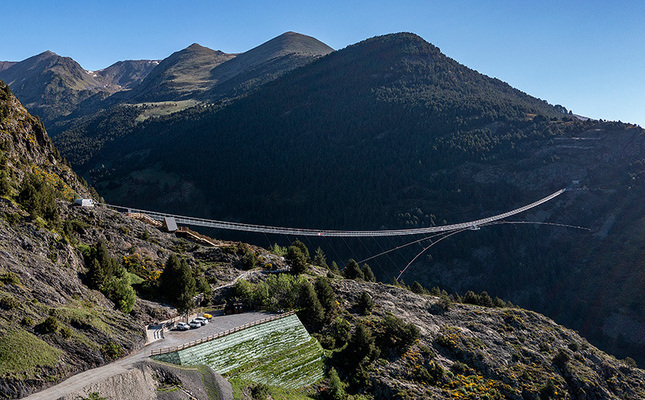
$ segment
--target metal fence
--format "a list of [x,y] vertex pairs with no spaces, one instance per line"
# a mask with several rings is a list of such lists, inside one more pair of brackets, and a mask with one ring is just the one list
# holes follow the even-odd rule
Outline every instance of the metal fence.
[[203,343],[217,339],[242,330],[268,322],[284,318],[295,314],[295,310],[281,314],[272,316],[259,320],[254,321],[225,331],[176,346],[167,347],[158,349],[152,349],[150,356],[168,353],[184,349]]

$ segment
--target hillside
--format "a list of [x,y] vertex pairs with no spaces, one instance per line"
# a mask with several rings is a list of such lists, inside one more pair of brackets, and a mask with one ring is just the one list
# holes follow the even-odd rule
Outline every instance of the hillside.
[[[510,224],[462,234],[433,247],[430,257],[421,257],[403,279],[460,293],[486,290],[523,306],[541,311],[588,336],[594,343],[619,355],[645,362],[645,343],[640,333],[645,325],[645,298],[639,288],[642,202],[643,130],[626,124],[576,119],[560,106],[553,106],[470,69],[443,55],[438,48],[411,34],[397,34],[370,39],[331,54],[264,85],[246,97],[230,104],[192,110],[140,124],[125,124],[119,113],[136,112],[128,109],[114,110],[57,138],[63,152],[111,203],[262,224],[339,229],[371,229],[427,226],[471,220],[513,209],[578,181],[580,186],[557,202],[521,217],[525,221],[571,224],[591,228],[591,234],[579,230]],[[398,245],[403,241],[337,243],[325,240],[312,243],[336,254],[335,261],[345,264],[347,258],[363,259]],[[388,282],[417,254],[411,251],[370,261],[381,279]],[[112,125],[115,129],[96,129]]]
[[[0,82],[0,291],[0,398],[17,398],[59,381],[74,373],[100,365],[142,346],[145,342],[144,323],[169,315],[170,309],[144,300],[137,300],[130,313],[123,313],[118,299],[124,295],[118,285],[100,290],[89,289],[87,263],[101,239],[109,247],[111,255],[118,257],[135,254],[150,254],[152,263],[160,257],[167,257],[170,248],[183,245],[183,240],[154,232],[144,235],[146,228],[143,224],[110,211],[72,206],[75,197],[97,197],[96,192],[78,178],[53,146],[41,122],[29,114],[4,83]],[[153,243],[139,237],[148,237]]]
[[333,52],[332,48],[314,38],[293,32],[287,32],[224,63],[212,70],[212,79],[215,84],[213,88],[206,92],[201,97],[208,100],[216,100],[226,96],[235,97],[246,93],[296,68],[304,65],[320,57]]
[[193,96],[207,89],[212,86],[211,70],[220,64],[236,56],[232,54],[227,54],[204,47],[195,43],[185,49],[174,53],[159,63],[142,82],[130,91],[110,100],[112,102],[117,101],[123,98],[130,102],[146,102],[172,100],[178,100],[188,96]]
[[[262,248],[223,242],[217,247],[203,247],[103,207],[80,207],[69,204],[75,196],[96,196],[70,169],[54,149],[41,123],[29,115],[5,84],[0,84],[0,130],[3,139],[0,190],[0,396],[18,398],[58,382],[71,375],[100,365],[140,349],[145,342],[144,327],[149,321],[166,319],[177,310],[158,304],[159,299],[185,307],[174,298],[177,287],[181,298],[193,299],[193,295],[201,292],[206,301],[246,301],[246,308],[261,307],[270,311],[293,308],[331,355],[330,365],[336,367],[346,386],[333,375],[311,388],[294,390],[286,395],[310,398],[317,389],[324,393],[337,389],[377,399],[406,398],[451,398],[461,393],[474,398],[561,398],[564,392],[568,398],[611,399],[642,399],[645,373],[634,366],[632,360],[619,361],[590,346],[582,337],[537,314],[508,306],[495,299],[496,308],[460,304],[444,293],[414,294],[401,287],[343,279],[336,273],[324,269],[324,254],[316,253],[317,267],[304,265],[304,274],[295,274],[295,268],[306,261],[301,243],[286,249],[275,246],[272,253]],[[146,362],[90,387],[109,393],[135,393],[155,399],[186,387],[202,396],[212,390],[206,384],[221,379],[205,368],[178,369]],[[229,375],[238,396],[248,396],[256,391],[284,394],[286,389],[258,385],[252,372],[244,379]],[[233,281],[243,270],[254,269],[251,281],[239,280],[231,290],[213,293],[212,285]],[[275,274],[291,264],[293,274]],[[373,302],[361,300],[366,292]],[[276,364],[285,352],[278,351]]]

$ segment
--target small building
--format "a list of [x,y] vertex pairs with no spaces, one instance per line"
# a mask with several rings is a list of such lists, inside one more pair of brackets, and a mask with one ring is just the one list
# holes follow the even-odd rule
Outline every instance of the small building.
[[78,198],[80,199],[75,199],[74,204],[84,207],[92,207],[94,206],[94,202],[92,199],[88,199]]
[[241,303],[235,302],[237,303],[227,303],[224,310],[226,315],[234,314],[238,314],[243,312],[243,304]]
[[164,217],[164,220],[163,225],[167,232],[174,232],[178,230],[177,224],[174,217]]

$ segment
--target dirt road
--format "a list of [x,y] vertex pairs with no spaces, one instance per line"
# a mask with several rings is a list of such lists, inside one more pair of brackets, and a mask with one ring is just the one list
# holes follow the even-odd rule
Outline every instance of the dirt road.
[[151,350],[178,345],[221,332],[264,318],[270,315],[266,313],[254,312],[234,315],[213,316],[209,324],[200,328],[187,331],[166,331],[163,339],[152,342],[140,350],[126,357],[106,365],[77,374],[56,385],[24,398],[28,400],[48,400],[59,399],[65,396],[79,392],[86,386],[106,380],[110,377],[131,370],[134,364],[149,357]]

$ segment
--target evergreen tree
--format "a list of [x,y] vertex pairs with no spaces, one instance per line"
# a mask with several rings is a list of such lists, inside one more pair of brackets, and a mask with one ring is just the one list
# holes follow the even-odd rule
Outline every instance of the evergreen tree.
[[98,260],[94,258],[90,261],[87,274],[86,275],[86,280],[88,287],[93,289],[100,290],[106,280],[106,277],[102,268]]
[[324,398],[330,400],[343,400],[347,398],[347,395],[345,391],[342,383],[340,379],[336,370],[332,367],[329,371],[329,385],[324,392]]
[[183,314],[186,313],[195,306],[193,299],[196,294],[196,283],[192,271],[185,260],[181,259],[178,277],[176,284],[177,288],[174,294],[175,303],[179,312]]
[[160,285],[161,295],[174,305],[181,311],[186,311],[194,306],[193,299],[196,293],[196,282],[192,272],[185,259],[180,259],[172,253],[169,257],[160,276],[161,283]]
[[306,258],[302,251],[300,247],[292,245],[288,249],[285,258],[291,266],[291,272],[294,274],[300,274],[306,272],[307,263]]
[[300,288],[299,301],[301,309],[299,316],[306,325],[316,327],[320,326],[324,320],[324,311],[322,306],[311,283],[305,279]]
[[314,253],[313,264],[326,269],[329,269],[329,265],[328,267],[326,260],[326,257],[323,251],[319,246]]
[[494,303],[492,299],[489,294],[485,291],[484,291],[480,294],[479,299],[479,305],[487,307],[493,307]]
[[307,263],[311,261],[309,249],[307,247],[304,243],[297,239],[290,245],[293,246],[298,247],[301,251]]
[[337,264],[335,261],[331,261],[333,262],[329,265],[329,270],[332,274],[336,275],[340,275],[340,272]]
[[164,268],[159,278],[160,284],[160,288],[159,286],[161,296],[169,299],[173,297],[176,281],[179,275],[180,263],[179,258],[175,254],[171,254],[168,258],[164,266]]
[[422,294],[427,293],[426,289],[417,281],[414,281],[414,282],[411,287],[411,291],[417,294]]
[[0,196],[6,196],[10,194],[11,192],[11,184],[7,174],[6,171],[0,171]]
[[344,271],[343,272],[344,277],[348,279],[364,279],[364,274],[363,272],[356,261],[352,259],[350,259]]
[[359,365],[365,361],[368,362],[374,358],[378,357],[379,352],[376,348],[374,338],[368,327],[359,322],[356,328],[344,350],[340,354],[344,363],[348,370],[355,370]]
[[376,282],[376,279],[374,274],[372,270],[369,266],[368,264],[364,264],[361,269],[363,273],[365,281],[370,282]]
[[363,291],[359,297],[358,301],[356,305],[359,312],[364,315],[370,314],[372,309],[374,305],[371,295],[365,291]]
[[40,177],[35,174],[28,174],[23,178],[17,199],[19,204],[28,212],[34,216],[41,217],[47,221],[54,222],[58,221],[58,210],[55,201],[55,191],[45,181],[42,177]]
[[318,298],[324,310],[326,315],[329,316],[336,307],[336,301],[335,294],[328,278],[324,277],[318,277],[315,282],[315,290]]

